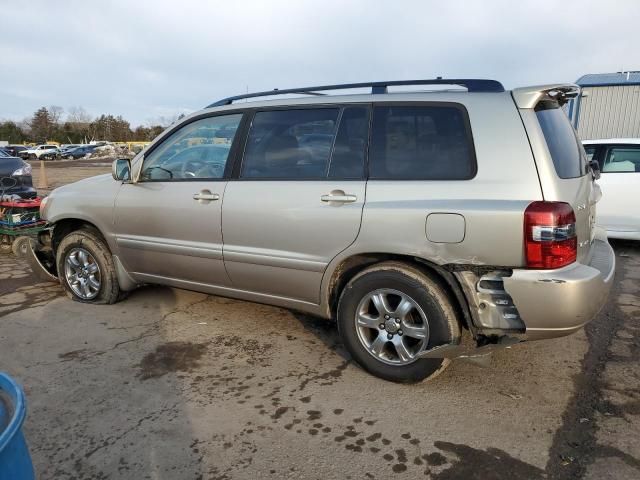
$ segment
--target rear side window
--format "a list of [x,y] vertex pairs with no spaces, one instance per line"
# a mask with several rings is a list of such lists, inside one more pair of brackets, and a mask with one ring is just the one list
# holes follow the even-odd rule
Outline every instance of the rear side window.
[[369,178],[374,179],[415,180],[463,180],[473,178],[476,172],[476,164],[469,124],[466,112],[461,106],[447,105],[439,106],[381,106],[374,109],[369,165]]
[[336,133],[340,108],[317,108],[286,110],[264,111],[256,113],[249,132],[242,165],[241,178],[272,179],[319,179],[326,178],[330,155]]
[[535,109],[537,118],[544,135],[556,172],[560,178],[566,179],[580,177],[587,173],[587,167],[585,159],[582,154],[576,134],[565,113],[556,102],[540,102]]
[[329,178],[350,179],[362,179],[364,176],[364,168],[368,137],[369,123],[369,107],[346,107],[341,117],[340,123],[333,150],[328,175]]

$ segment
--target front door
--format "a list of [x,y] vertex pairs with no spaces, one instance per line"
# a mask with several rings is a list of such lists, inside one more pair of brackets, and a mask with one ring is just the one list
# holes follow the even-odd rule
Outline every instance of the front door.
[[364,167],[368,132],[369,106],[338,106],[258,111],[252,121],[238,178],[229,182],[225,195],[222,220],[225,264],[234,288],[275,296],[284,297],[317,304],[323,272],[334,257],[355,241],[359,230],[365,197]]
[[632,144],[625,145],[615,145],[603,147],[600,153],[601,177],[598,182],[601,187],[603,196],[597,206],[597,222],[616,238],[635,237],[640,233],[640,212],[637,207],[640,203],[640,145]]
[[116,199],[114,214],[115,231],[119,254],[125,266],[138,280],[197,288],[198,284],[224,286],[229,284],[222,257],[221,210],[232,154],[237,148],[234,142],[242,113],[206,117],[185,123],[145,156],[137,183],[123,183]]

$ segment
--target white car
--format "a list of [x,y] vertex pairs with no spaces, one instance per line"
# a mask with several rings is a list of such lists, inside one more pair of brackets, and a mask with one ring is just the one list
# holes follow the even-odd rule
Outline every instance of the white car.
[[43,145],[39,145],[26,150],[22,151],[20,155],[24,158],[40,158],[40,156],[44,154],[58,149],[58,145],[52,145],[47,144]]
[[589,160],[595,160],[600,164],[601,176],[598,182],[602,191],[602,197],[597,206],[597,214],[596,223],[606,229],[609,238],[640,240],[640,138],[613,138],[611,139],[585,140],[583,144]]

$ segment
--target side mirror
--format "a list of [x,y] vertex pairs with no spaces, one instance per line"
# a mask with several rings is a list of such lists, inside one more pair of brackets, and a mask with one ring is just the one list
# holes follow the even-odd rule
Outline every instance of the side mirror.
[[114,180],[121,181],[129,181],[131,178],[131,167],[130,160],[125,158],[117,159],[112,163],[112,175]]
[[599,163],[595,160],[590,160],[589,162],[589,166],[592,172],[593,178],[597,180],[601,178],[601,173]]

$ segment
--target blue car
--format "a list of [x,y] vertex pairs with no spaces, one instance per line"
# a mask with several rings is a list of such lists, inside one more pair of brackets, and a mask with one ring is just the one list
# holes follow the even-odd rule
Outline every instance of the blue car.
[[78,147],[63,152],[60,156],[65,159],[77,159],[82,158],[88,154],[92,153],[97,147],[97,145],[86,145]]

